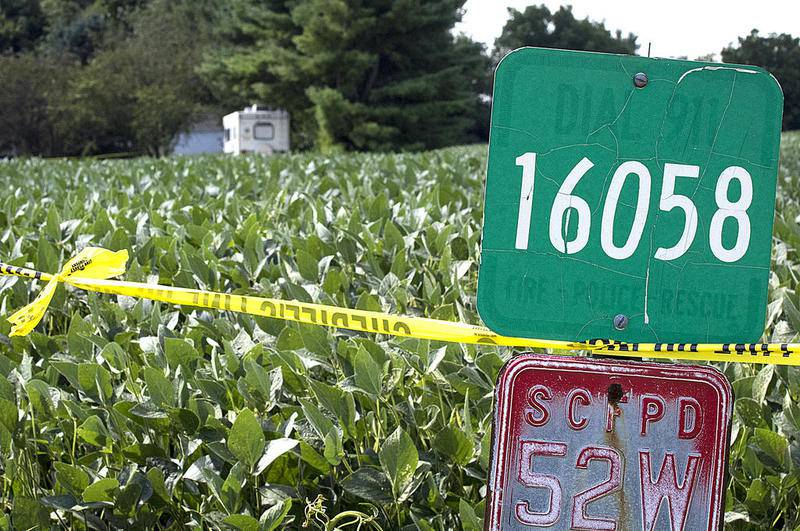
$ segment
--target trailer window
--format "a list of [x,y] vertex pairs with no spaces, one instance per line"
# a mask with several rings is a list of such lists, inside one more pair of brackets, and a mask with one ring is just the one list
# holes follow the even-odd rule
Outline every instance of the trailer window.
[[272,123],[266,122],[257,122],[254,126],[254,130],[253,135],[256,140],[274,140],[274,127]]
[[231,129],[227,128],[225,129],[224,130],[224,141],[227,142],[231,140]]

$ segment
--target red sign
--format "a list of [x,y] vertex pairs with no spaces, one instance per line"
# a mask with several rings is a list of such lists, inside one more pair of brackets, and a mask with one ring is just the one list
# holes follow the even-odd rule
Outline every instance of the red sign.
[[485,529],[496,530],[543,528],[589,530],[715,530],[720,528],[732,401],[731,385],[720,372],[709,366],[672,365],[524,355],[509,361],[499,375],[496,392],[492,455]]

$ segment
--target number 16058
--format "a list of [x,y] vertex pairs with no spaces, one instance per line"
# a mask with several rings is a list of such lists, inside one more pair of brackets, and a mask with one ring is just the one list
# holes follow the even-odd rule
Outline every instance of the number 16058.
[[[600,243],[605,254],[612,259],[624,260],[632,256],[640,244],[649,212],[652,175],[645,165],[637,161],[626,161],[619,165],[613,174],[604,203],[601,218]],[[746,254],[749,246],[751,229],[747,211],[753,200],[753,186],[750,172],[739,166],[730,166],[721,171],[715,187],[716,208],[709,226],[709,245],[714,256],[723,262],[736,262]],[[568,254],[578,254],[588,243],[592,221],[592,212],[586,200],[574,194],[574,190],[586,173],[592,170],[594,163],[585,156],[571,170],[561,185],[551,206],[548,233],[551,244],[558,251]],[[654,259],[669,261],[682,257],[694,243],[698,227],[698,210],[690,196],[675,193],[676,179],[699,179],[701,168],[696,165],[666,163],[663,167],[663,178],[658,209],[667,213],[675,209],[683,211],[684,219],[683,230],[678,240],[655,249]],[[515,244],[516,249],[524,250],[528,249],[531,228],[537,153],[529,152],[516,158],[516,165],[522,167],[522,178]],[[613,241],[615,218],[623,187],[630,176],[638,178],[638,194],[632,227],[624,243],[619,246]],[[728,217],[734,219],[737,225],[737,235],[733,246],[727,247],[723,244],[723,224]],[[573,238],[567,239],[567,230],[574,211],[577,216],[577,229]],[[731,201],[728,196],[732,181],[739,182],[740,194],[736,201]]]

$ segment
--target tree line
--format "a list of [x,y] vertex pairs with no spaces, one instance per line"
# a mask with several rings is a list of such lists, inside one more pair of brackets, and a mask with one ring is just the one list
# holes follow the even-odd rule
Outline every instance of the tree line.
[[[204,116],[217,116],[253,102],[288,109],[292,118],[292,143],[295,148],[327,150],[418,150],[487,140],[492,70],[505,53],[523,45],[630,54],[638,51],[637,35],[608,30],[602,22],[576,18],[569,6],[553,11],[544,6],[530,6],[522,11],[510,9],[507,22],[492,49],[452,30],[463,14],[464,0],[233,0],[223,3],[212,0],[4,0],[0,5],[0,153],[42,155],[167,154],[176,136]],[[755,30],[721,52],[724,62],[764,65],[783,85],[786,102],[784,129],[800,129],[800,42],[789,34],[762,36]]]

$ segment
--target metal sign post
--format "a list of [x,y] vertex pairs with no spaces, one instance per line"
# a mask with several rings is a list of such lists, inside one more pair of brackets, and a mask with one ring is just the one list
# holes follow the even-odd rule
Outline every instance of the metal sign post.
[[[495,75],[478,298],[480,317],[492,331],[509,336],[580,341],[598,338],[638,343],[756,342],[763,332],[768,284],[783,97],[773,76],[756,67],[555,50],[524,48],[505,56]],[[714,368],[524,355],[511,360],[501,373],[496,387],[492,456],[485,523],[487,529],[670,530],[715,530],[721,525],[732,394],[730,383]]]

